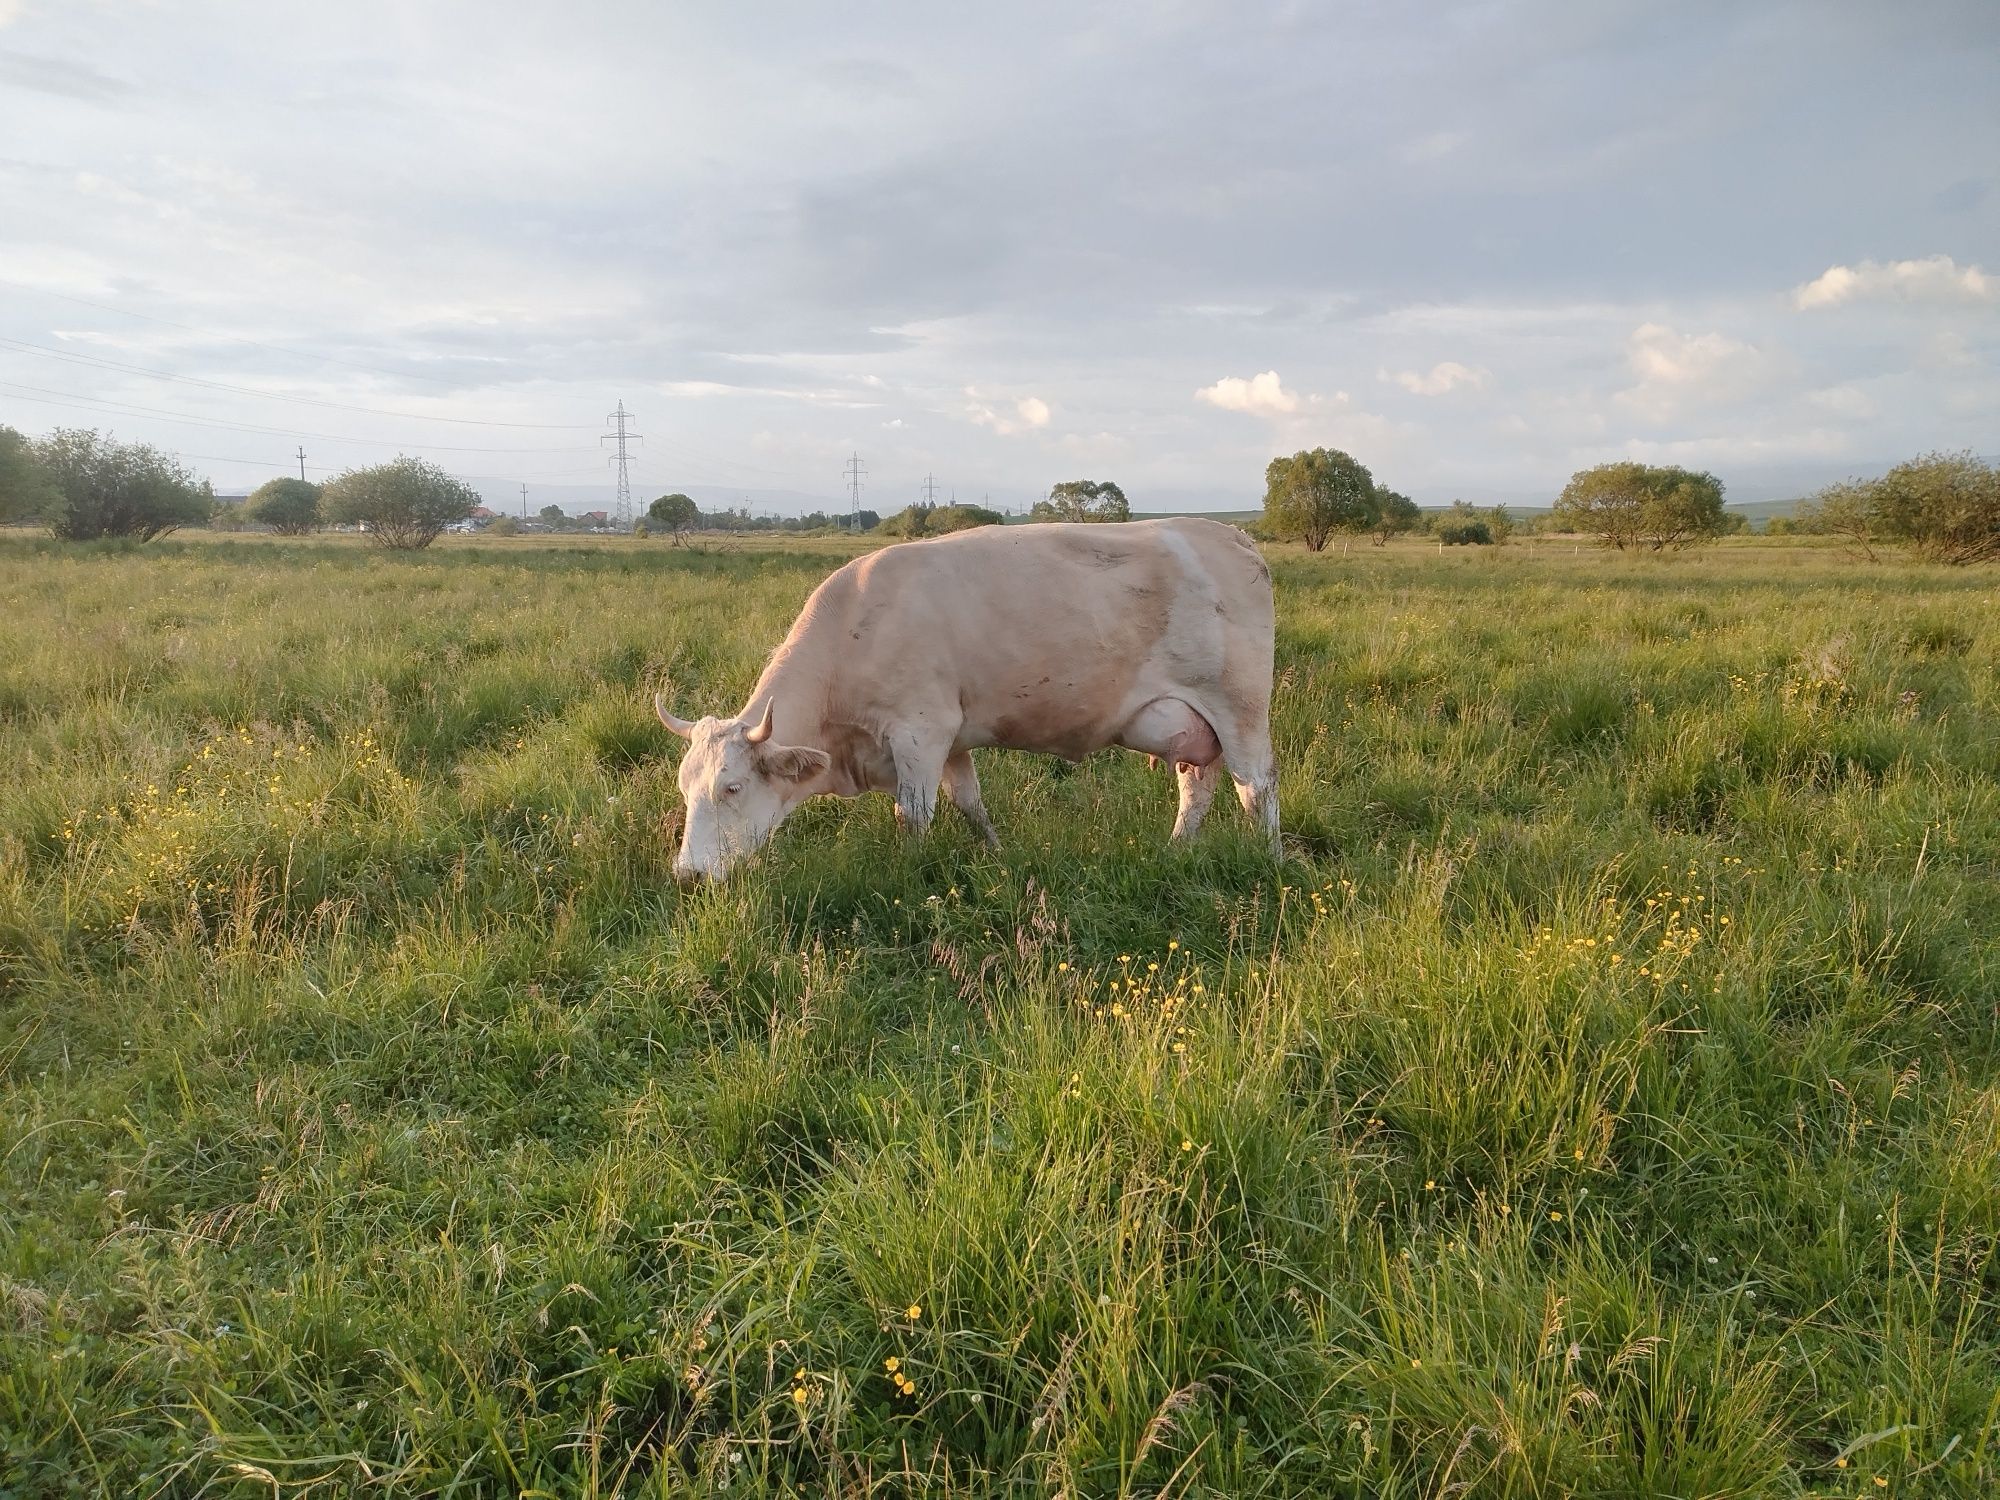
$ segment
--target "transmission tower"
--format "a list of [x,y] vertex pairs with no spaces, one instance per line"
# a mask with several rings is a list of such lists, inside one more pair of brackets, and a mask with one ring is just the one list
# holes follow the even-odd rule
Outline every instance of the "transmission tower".
[[933,476],[927,474],[924,486],[925,504],[935,506],[935,481]]
[[861,481],[866,472],[861,463],[858,453],[854,453],[846,464],[844,470],[850,495],[850,525],[857,525],[860,506]]
[[521,503],[521,518],[524,522],[527,518],[528,486],[525,482],[520,485]]
[[616,499],[616,521],[621,528],[629,529],[633,522],[627,446],[628,440],[637,440],[641,435],[627,426],[634,416],[623,407],[622,398],[615,411],[605,418],[614,429],[600,438],[601,442],[614,442],[617,474]]

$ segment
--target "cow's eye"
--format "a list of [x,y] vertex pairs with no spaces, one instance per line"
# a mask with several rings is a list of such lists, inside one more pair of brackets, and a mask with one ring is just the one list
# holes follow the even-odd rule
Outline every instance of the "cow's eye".
[[736,795],[742,791],[743,787],[743,783],[739,781],[727,783],[723,788],[724,795],[732,796]]

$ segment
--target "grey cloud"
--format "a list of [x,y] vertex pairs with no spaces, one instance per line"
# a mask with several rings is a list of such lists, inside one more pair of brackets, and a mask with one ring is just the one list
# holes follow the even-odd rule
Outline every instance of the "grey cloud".
[[111,103],[134,96],[139,91],[131,82],[104,73],[78,60],[9,51],[0,51],[0,87],[12,87],[56,97],[95,103]]

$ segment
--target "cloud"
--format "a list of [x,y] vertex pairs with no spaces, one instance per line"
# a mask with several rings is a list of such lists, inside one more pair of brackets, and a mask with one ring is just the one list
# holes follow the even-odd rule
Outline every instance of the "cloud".
[[1046,427],[1051,419],[1051,409],[1045,401],[1032,395],[1013,400],[1011,416],[995,410],[975,387],[967,387],[965,393],[971,399],[966,411],[975,424],[988,427],[1001,436]]
[[2000,298],[2000,282],[1975,265],[1960,266],[1947,254],[1885,263],[1865,260],[1852,267],[1838,264],[1794,291],[1793,302],[1800,311],[1866,300],[1953,303],[1988,303]]
[[1300,398],[1283,387],[1279,375],[1274,371],[1267,371],[1249,378],[1225,377],[1195,392],[1195,398],[1224,410],[1268,416],[1292,415],[1300,411]]
[[[134,93],[132,85],[96,70],[84,63],[52,57],[9,52],[0,54],[0,81],[13,87],[57,97],[90,102],[107,102]],[[6,0],[0,0],[0,28],[4,28],[22,15],[21,7]]]
[[1378,372],[1378,379],[1396,384],[1415,395],[1428,396],[1444,395],[1459,387],[1482,389],[1491,376],[1487,370],[1450,361],[1437,363],[1427,374],[1411,371],[1391,372],[1384,368]]
[[1659,323],[1647,322],[1634,329],[1627,342],[1627,359],[1638,383],[1617,393],[1617,400],[1653,420],[1667,420],[1688,407],[1744,396],[1764,382],[1769,361],[1757,347],[1716,333],[1684,334]]

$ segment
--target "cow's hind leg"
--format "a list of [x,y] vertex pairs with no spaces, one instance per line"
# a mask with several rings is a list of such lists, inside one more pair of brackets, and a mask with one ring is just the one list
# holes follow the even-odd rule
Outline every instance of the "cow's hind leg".
[[1267,834],[1274,859],[1281,854],[1280,827],[1275,757],[1266,728],[1251,732],[1236,731],[1218,726],[1223,746],[1223,759],[1235,784],[1240,803],[1256,825]]
[[996,849],[999,845],[998,835],[984,806],[975,766],[970,750],[963,750],[949,756],[943,766],[943,789],[954,805],[977,827],[988,844]]

